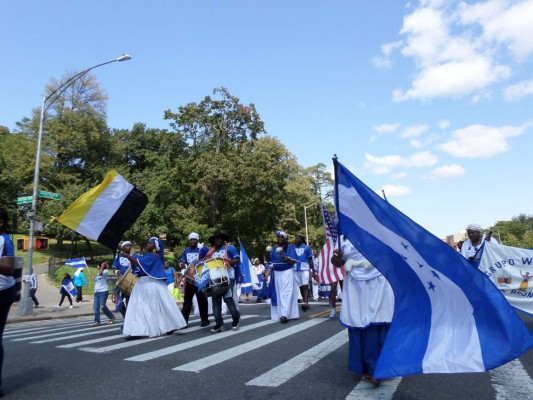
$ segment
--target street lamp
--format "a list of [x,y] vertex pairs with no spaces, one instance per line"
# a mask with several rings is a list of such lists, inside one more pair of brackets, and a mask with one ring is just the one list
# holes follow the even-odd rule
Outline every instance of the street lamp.
[[[127,61],[131,59],[131,55],[123,55],[114,59],[88,68],[72,76],[47,96],[43,95],[42,98],[38,132],[33,186],[32,191],[32,200],[31,207],[28,213],[28,218],[30,219],[29,236],[29,244],[27,258],[27,275],[31,275],[33,271],[32,267],[33,245],[37,209],[38,187],[40,170],[41,156],[41,149],[44,119],[45,113],[49,108],[65,91],[69,87],[76,81],[94,69],[111,63]],[[29,286],[26,284],[24,295],[19,304],[19,315],[22,316],[32,314],[33,310],[33,303],[30,298],[29,293]]]
[[319,201],[316,202],[306,206],[304,206],[304,217],[305,225],[306,241],[307,245],[309,243],[308,236],[308,229],[306,212],[307,208],[308,208],[317,204],[321,202]]

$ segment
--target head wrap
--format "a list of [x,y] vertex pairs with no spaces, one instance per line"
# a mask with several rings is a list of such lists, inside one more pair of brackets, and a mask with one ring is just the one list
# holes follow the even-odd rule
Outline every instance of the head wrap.
[[189,240],[193,239],[198,240],[200,239],[199,234],[195,232],[191,232],[188,237]]
[[281,238],[287,239],[288,237],[288,235],[284,232],[280,230],[276,231],[276,237],[283,237]]
[[466,229],[468,232],[468,230],[472,231],[483,232],[483,230],[480,225],[476,224],[469,224]]
[[125,241],[121,244],[121,248],[123,248],[128,245],[130,245],[131,247],[132,243],[131,241]]
[[162,260],[164,256],[164,247],[162,242],[159,238],[155,237],[151,237],[149,240],[150,243],[153,243],[157,252],[161,257]]

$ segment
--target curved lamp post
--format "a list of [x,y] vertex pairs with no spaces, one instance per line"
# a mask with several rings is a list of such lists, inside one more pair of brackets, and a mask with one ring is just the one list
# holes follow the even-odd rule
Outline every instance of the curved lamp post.
[[[92,70],[99,67],[116,62],[121,62],[130,60],[131,56],[127,55],[123,55],[115,59],[102,63],[96,65],[86,69],[72,76],[47,96],[42,96],[41,110],[40,115],[37,142],[37,147],[35,163],[34,178],[32,192],[32,201],[28,216],[30,220],[29,237],[29,244],[27,258],[27,275],[31,275],[33,271],[32,264],[33,250],[33,246],[37,208],[38,189],[41,158],[41,149],[44,119],[45,113],[54,102],[76,81]],[[29,286],[26,284],[24,295],[19,304],[19,316],[32,314],[33,310],[33,303],[29,296]]]

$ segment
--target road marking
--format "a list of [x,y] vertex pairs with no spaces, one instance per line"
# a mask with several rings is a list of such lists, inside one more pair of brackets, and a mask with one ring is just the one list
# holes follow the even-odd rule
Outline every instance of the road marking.
[[[63,331],[57,333],[47,334],[22,338],[13,339],[10,341],[27,341],[35,339],[39,339],[54,336],[63,335],[67,332]],[[114,325],[101,325],[101,326],[85,328],[84,329],[70,330],[67,333],[83,332],[88,331],[96,331],[100,330],[104,328],[112,327]]]
[[524,368],[520,360],[516,359],[508,363],[491,371],[490,374],[493,388],[494,388],[497,400],[503,400],[526,399],[532,397],[533,389],[533,382]]
[[388,400],[392,399],[395,392],[396,392],[397,388],[401,381],[401,378],[394,378],[381,381],[380,386],[376,387],[369,383],[361,380],[348,395],[345,400]]
[[257,349],[268,344],[275,342],[289,336],[300,332],[304,330],[319,324],[325,321],[324,319],[313,319],[287,328],[277,332],[239,345],[221,352],[213,354],[198,360],[173,368],[175,370],[195,372],[199,372],[204,369],[238,356]]
[[337,334],[282,364],[259,376],[246,383],[246,385],[253,386],[259,386],[276,387],[288,381],[319,361],[326,356],[348,342],[348,335],[346,329]]
[[96,343],[100,343],[104,341],[107,341],[117,339],[124,338],[124,334],[119,334],[117,335],[107,336],[105,337],[88,340],[85,341],[72,343],[65,345],[56,346],[56,348],[73,348]]
[[235,335],[276,323],[280,323],[277,321],[270,320],[261,321],[261,322],[239,328],[237,331],[227,331],[220,333],[211,335],[204,338],[193,340],[173,346],[125,359],[127,361],[132,361],[143,362],[175,353],[184,350],[189,349],[193,347],[200,346],[206,343],[212,342],[226,338],[226,337]]
[[[65,336],[42,340],[29,342],[35,344],[40,344],[44,343],[60,341],[65,340],[81,337],[90,336],[103,333],[103,331],[99,330],[101,331],[95,331],[87,332],[80,334]],[[121,329],[119,328],[115,328],[105,331],[106,332],[117,331]]]
[[34,328],[22,330],[15,332],[11,332],[2,336],[5,338],[16,337],[38,333],[43,332],[43,333],[47,332],[51,332],[68,329],[72,327],[83,325],[87,325],[87,322],[81,322],[59,327],[55,325],[50,325],[53,329],[46,328],[40,327],[42,328]]
[[[312,314],[310,314],[308,318],[320,318],[329,317],[329,315],[331,311],[331,307],[328,307],[327,309],[318,313]],[[341,305],[336,307],[337,312],[340,312]]]

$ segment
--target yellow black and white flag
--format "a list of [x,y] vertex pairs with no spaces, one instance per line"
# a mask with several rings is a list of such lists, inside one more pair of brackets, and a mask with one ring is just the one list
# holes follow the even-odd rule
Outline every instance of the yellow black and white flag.
[[116,249],[124,233],[133,225],[148,203],[147,196],[128,182],[113,169],[107,174],[102,183],[82,195],[71,204],[57,220],[67,227],[114,250]]

